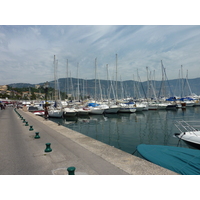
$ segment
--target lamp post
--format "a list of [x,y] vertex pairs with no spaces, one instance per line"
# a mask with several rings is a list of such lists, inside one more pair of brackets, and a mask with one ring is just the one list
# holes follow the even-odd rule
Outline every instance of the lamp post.
[[47,119],[48,114],[48,110],[47,103],[48,105],[47,98],[49,84],[47,80],[43,86],[45,93],[45,103],[44,108],[45,114],[44,112],[45,116],[45,119]]

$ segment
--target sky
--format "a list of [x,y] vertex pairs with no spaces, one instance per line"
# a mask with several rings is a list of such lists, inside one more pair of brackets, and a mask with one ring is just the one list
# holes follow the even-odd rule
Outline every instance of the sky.
[[[183,74],[185,78],[188,69],[188,78],[195,78],[200,77],[200,25],[183,25],[182,22],[175,25],[170,22],[169,24],[161,23],[145,23],[145,20],[138,23],[119,25],[116,24],[122,24],[120,20],[116,22],[108,21],[109,25],[103,25],[92,22],[86,23],[77,21],[69,23],[65,22],[65,25],[50,25],[51,23],[43,21],[31,21],[19,23],[18,22],[12,23],[12,19],[6,23],[0,22],[0,53],[0,84],[21,83],[29,83],[34,84],[54,80],[54,69],[53,60],[55,55],[58,62],[58,78],[63,78],[67,77],[67,59],[68,61],[68,76],[86,79],[95,79],[95,58],[97,59],[96,72],[96,77],[100,79],[107,79],[107,64],[108,66],[109,79],[116,79],[116,54],[117,56],[117,79],[122,81],[127,80],[137,80],[139,75],[142,81],[147,81],[147,66],[149,73],[154,74],[156,80],[162,80],[161,59],[166,70],[167,78],[172,79],[180,78],[179,76],[182,64]],[[160,12],[159,11],[156,16],[158,19]],[[104,19],[102,24],[106,24]],[[32,23],[34,25],[27,25]]]

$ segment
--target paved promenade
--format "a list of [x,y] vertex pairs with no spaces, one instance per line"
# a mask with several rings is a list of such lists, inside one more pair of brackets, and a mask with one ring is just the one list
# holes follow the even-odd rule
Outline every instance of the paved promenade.
[[[0,110],[0,175],[47,175],[68,175],[67,168],[71,166],[76,167],[75,174],[78,175],[174,175],[176,173],[153,164],[149,162],[98,141],[95,140],[84,135],[57,124],[51,121],[21,110],[17,110],[29,124],[33,126],[34,131],[29,131],[29,126],[25,126],[25,125],[15,112],[13,108],[7,108],[4,110]],[[51,143],[52,152],[45,153],[46,143]],[[35,132],[39,132],[40,139],[35,139]]]

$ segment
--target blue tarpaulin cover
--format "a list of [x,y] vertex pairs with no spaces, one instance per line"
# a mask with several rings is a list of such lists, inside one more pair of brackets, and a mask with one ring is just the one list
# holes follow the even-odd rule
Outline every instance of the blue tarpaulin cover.
[[89,103],[88,106],[95,107],[99,106],[101,104],[93,103]]
[[137,146],[137,148],[138,152],[147,160],[158,165],[163,167],[180,174],[187,175],[199,175],[200,173],[200,150],[186,148],[169,146],[155,145],[149,145],[141,144]]
[[176,97],[168,97],[170,98],[166,99],[166,101],[176,101]]

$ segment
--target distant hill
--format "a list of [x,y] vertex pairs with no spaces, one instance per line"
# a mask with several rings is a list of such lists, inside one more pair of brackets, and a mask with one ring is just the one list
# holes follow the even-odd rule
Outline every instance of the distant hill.
[[11,84],[7,84],[10,86],[14,88],[22,88],[35,87],[35,84],[23,83],[15,83]]
[[[192,93],[190,92],[200,95],[200,78],[193,79],[183,80],[176,79],[163,82],[161,81],[149,81],[149,90],[147,90],[147,85],[148,85],[147,81],[139,83],[140,82],[129,80],[120,82],[118,80],[116,88],[116,81],[112,81],[102,80],[96,80],[96,97],[100,99],[100,96],[107,97],[109,93],[112,99],[116,93],[116,89],[117,87],[117,94],[118,98],[131,97],[136,97],[134,98],[143,97],[148,94],[149,97],[154,97],[154,93],[158,96],[176,96],[189,95]],[[95,92],[95,79],[86,80],[81,79],[77,80],[76,78],[62,78],[58,80],[59,84],[59,87],[62,92],[66,92],[69,94],[78,95],[78,82],[79,84],[79,95],[89,95],[94,98]],[[40,85],[43,87],[44,83],[33,84],[25,83],[17,83],[13,84],[9,84],[9,86],[16,88],[31,87],[35,87],[35,85]],[[50,87],[54,87],[54,80],[49,82]]]

